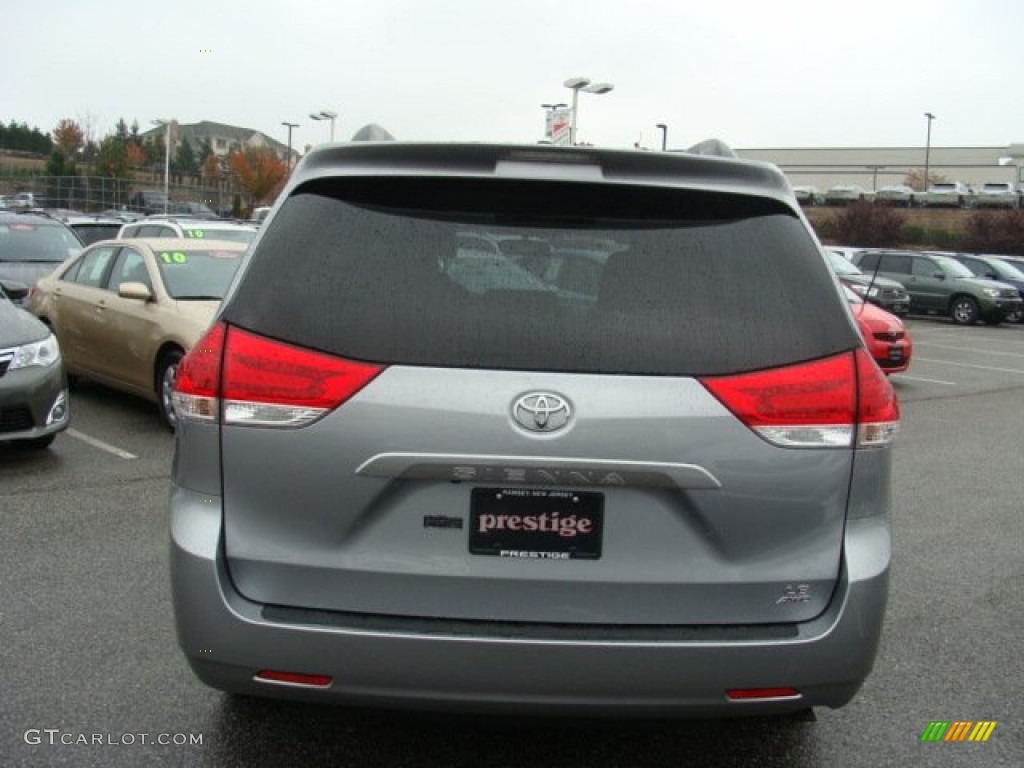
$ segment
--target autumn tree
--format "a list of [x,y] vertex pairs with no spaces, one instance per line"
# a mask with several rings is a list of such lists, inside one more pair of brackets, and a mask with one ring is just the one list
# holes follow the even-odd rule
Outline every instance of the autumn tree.
[[74,160],[85,143],[85,135],[83,130],[75,121],[65,117],[59,121],[53,132],[53,138],[57,148],[68,160]]
[[205,158],[202,164],[202,183],[207,186],[214,186],[220,178],[221,170],[221,165],[217,155],[211,152]]
[[254,147],[241,152],[232,152],[229,156],[229,165],[238,175],[247,195],[249,207],[254,206],[264,201],[287,175],[287,166],[271,149],[264,147]]
[[906,175],[903,183],[915,190],[925,190],[932,185],[936,183],[943,183],[947,181],[946,177],[929,169],[928,176],[928,182],[925,184],[923,169],[910,169]]
[[133,140],[129,140],[125,146],[126,154],[126,159],[127,165],[131,168],[136,168],[140,167],[146,163],[147,157],[146,153],[141,144]]

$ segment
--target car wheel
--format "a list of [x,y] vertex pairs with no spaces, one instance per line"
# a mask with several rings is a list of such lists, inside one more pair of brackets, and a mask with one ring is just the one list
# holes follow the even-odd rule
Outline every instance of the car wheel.
[[972,325],[976,323],[979,318],[979,310],[977,302],[972,298],[968,296],[961,296],[954,298],[950,310],[950,315],[954,323],[962,325]]
[[156,390],[160,421],[173,432],[176,428],[177,420],[173,405],[172,397],[177,368],[183,356],[180,350],[175,349],[166,352],[162,358],[158,367],[156,382]]
[[25,440],[21,440],[17,441],[17,445],[32,450],[43,450],[49,447],[53,442],[56,436],[54,433],[43,437]]

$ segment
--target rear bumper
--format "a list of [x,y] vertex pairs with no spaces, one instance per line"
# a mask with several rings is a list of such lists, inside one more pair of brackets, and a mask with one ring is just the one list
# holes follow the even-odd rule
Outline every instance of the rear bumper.
[[[841,707],[854,696],[873,666],[885,610],[890,556],[890,532],[884,516],[847,521],[843,575],[827,611],[812,621],[769,628],[657,628],[630,636],[628,629],[556,628],[547,633],[542,626],[515,633],[482,623],[416,619],[409,623],[381,618],[380,622],[326,612],[303,612],[252,603],[235,592],[222,560],[219,499],[173,488],[171,500],[171,563],[173,596],[179,643],[198,678],[212,687],[237,693],[368,706],[543,714],[638,716],[714,716],[784,713],[816,706]],[[333,682],[320,688],[256,681],[253,674],[265,669],[330,676]],[[735,703],[724,696],[727,689],[781,687],[798,688],[801,697]]]

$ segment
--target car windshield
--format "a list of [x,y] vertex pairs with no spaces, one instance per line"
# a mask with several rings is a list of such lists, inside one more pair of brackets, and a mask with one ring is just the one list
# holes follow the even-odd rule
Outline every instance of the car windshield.
[[81,250],[81,244],[72,232],[62,226],[54,226],[47,224],[38,225],[29,221],[0,222],[0,262],[48,262],[59,263],[76,254]]
[[257,231],[241,228],[209,228],[201,226],[187,227],[184,230],[184,237],[192,239],[214,239],[249,244],[255,237]]
[[990,263],[993,268],[1000,278],[1018,281],[1024,281],[1024,273],[1017,267],[1001,260],[993,259]]
[[90,222],[92,223],[82,223],[69,225],[85,245],[90,245],[101,240],[116,238],[122,226],[120,222],[110,223]]
[[863,274],[859,268],[842,256],[831,251],[826,251],[832,269],[839,275],[859,275]]
[[233,250],[190,250],[173,250],[156,252],[156,259],[166,292],[173,298],[180,300],[219,300],[223,298],[241,262],[242,252]]
[[960,262],[950,257],[938,256],[932,256],[935,262],[939,264],[948,273],[955,277],[974,277],[973,272]]

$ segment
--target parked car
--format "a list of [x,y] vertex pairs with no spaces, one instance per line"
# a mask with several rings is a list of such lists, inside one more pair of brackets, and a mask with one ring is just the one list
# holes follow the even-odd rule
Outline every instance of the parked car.
[[[353,141],[314,149],[301,160],[210,330],[181,363],[173,392],[179,420],[170,504],[172,592],[179,643],[198,678],[221,690],[298,699],[510,712],[701,715],[782,713],[848,703],[872,668],[882,623],[888,582],[891,443],[900,417],[893,388],[870,355],[784,175],[771,165],[690,154],[524,146]],[[567,289],[542,277],[509,290],[502,267],[464,282],[448,270],[469,234],[504,246],[488,259],[545,256],[540,246],[525,254],[506,243],[546,242],[550,259],[584,232],[605,257],[597,280],[573,279]]]
[[990,325],[997,325],[1008,316],[1021,309],[1021,296],[1014,287],[1005,283],[974,277],[970,270],[950,255],[904,251],[873,251],[856,254],[854,261],[867,275],[876,272],[885,277],[901,281],[911,297],[911,312],[946,314],[957,324],[972,325],[981,320]]
[[117,238],[123,223],[121,219],[99,216],[74,215],[60,218],[76,235],[84,245],[90,245],[101,240]]
[[974,193],[970,186],[962,182],[956,181],[954,182],[934,182],[927,190],[921,201],[921,206],[932,207],[944,207],[965,208],[973,206],[975,198]]
[[845,292],[862,336],[869,352],[886,375],[903,372],[909,368],[912,355],[912,340],[900,318],[863,300],[861,296],[846,286]]
[[793,192],[797,200],[801,205],[810,206],[816,205],[821,201],[821,197],[816,187],[807,185],[793,186]]
[[129,199],[128,204],[128,209],[145,215],[156,214],[166,214],[170,212],[170,200],[163,190],[150,189],[136,191]]
[[[999,281],[1014,286],[1024,297],[1024,272],[1021,268],[1024,264],[1017,266],[1012,262],[1001,257],[971,254],[956,254],[955,258],[966,266],[975,276]],[[1019,308],[1018,310],[1008,313],[1005,319],[1009,322],[1020,323],[1024,314]]]
[[170,397],[178,362],[208,327],[233,276],[246,246],[240,243],[214,240],[160,239],[135,239],[98,242],[63,264],[53,275],[39,280],[29,299],[29,310],[53,329],[61,343],[68,372],[156,402],[161,420],[173,430],[176,420]]
[[910,308],[910,297],[903,285],[897,281],[876,275],[866,275],[852,262],[832,248],[827,246],[826,253],[830,265],[842,283],[863,299],[890,313],[898,315],[906,315]]
[[67,428],[71,420],[66,379],[58,341],[49,328],[30,314],[13,303],[15,299],[22,300],[29,289],[25,284],[0,279],[0,443],[9,443],[33,449],[43,449],[51,445],[57,433]]
[[69,257],[81,251],[82,243],[74,233],[60,221],[47,216],[25,213],[0,213],[0,279],[9,279],[23,283],[31,287],[41,277],[51,272]]
[[875,194],[875,203],[877,204],[911,208],[916,204],[917,196],[914,190],[910,187],[906,185],[886,185],[879,188]]
[[826,205],[836,206],[837,205],[846,205],[852,202],[870,200],[873,195],[859,185],[845,184],[832,186],[826,191],[824,200]]
[[178,238],[197,239],[210,238],[248,243],[256,237],[257,226],[220,219],[195,218],[186,216],[163,216],[155,215],[122,225],[118,234],[118,238]]
[[1015,209],[1020,207],[1020,200],[1018,192],[1014,184],[1006,182],[988,182],[983,184],[973,202],[976,207],[1004,208]]

